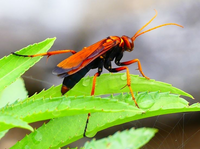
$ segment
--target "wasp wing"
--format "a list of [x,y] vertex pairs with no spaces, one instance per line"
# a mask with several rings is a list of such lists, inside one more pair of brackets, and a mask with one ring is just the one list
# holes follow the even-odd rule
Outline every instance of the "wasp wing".
[[104,39],[88,47],[83,48],[82,50],[73,55],[59,63],[55,69],[53,70],[53,74],[57,75],[61,77],[65,77],[69,75],[71,75],[82,69],[82,68],[86,66],[98,57],[106,52],[118,44],[119,44],[119,40],[116,40],[114,41],[110,39]]

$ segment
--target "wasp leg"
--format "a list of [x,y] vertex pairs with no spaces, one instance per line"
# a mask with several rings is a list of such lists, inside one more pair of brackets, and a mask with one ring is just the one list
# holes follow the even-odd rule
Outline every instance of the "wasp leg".
[[[123,56],[123,51],[119,52],[118,54],[116,54],[115,58],[115,62],[118,66],[122,66],[118,68],[112,68],[111,64],[111,60],[109,60],[109,57],[107,60],[104,65],[105,68],[110,72],[118,72],[126,69],[127,73],[127,85],[130,91],[132,98],[135,103],[135,104],[139,109],[139,107],[134,96],[133,91],[131,87],[131,79],[129,70],[127,66],[125,66],[126,64],[128,65],[130,64],[126,62],[124,63],[125,62],[121,63],[120,61]],[[142,73],[143,74],[140,63],[138,63],[139,69]],[[133,61],[130,62],[134,63]],[[124,65],[123,67],[122,65]]]
[[12,54],[13,54],[17,56],[27,57],[31,57],[44,56],[47,56],[47,58],[53,55],[67,53],[71,52],[70,53],[74,54],[77,52],[73,50],[57,50],[59,51],[54,51],[43,53],[36,54],[32,55],[24,55],[12,52]]
[[121,62],[117,60],[115,60],[116,65],[120,66],[124,66],[132,64],[137,62],[138,64],[138,69],[142,75],[144,77],[149,80],[151,78],[148,77],[143,73],[141,64],[139,60],[140,59],[134,59],[129,61],[123,62]]
[[[101,73],[103,68],[104,61],[103,57],[100,57],[100,62],[99,59],[96,61],[94,63],[95,67],[94,65],[94,69],[97,64],[98,72],[96,73],[95,74],[93,78],[93,82],[92,87],[91,96],[94,95],[95,91],[96,78],[99,76],[100,76]],[[83,136],[86,137],[87,126],[88,126],[90,115],[91,117],[91,113],[88,113],[87,119],[84,131]]]
[[130,91],[132,98],[135,103],[135,104],[139,109],[139,107],[134,96],[133,91],[131,87],[131,79],[129,70],[127,66],[121,66],[123,67],[115,68],[111,68],[110,66],[109,70],[108,68],[109,72],[118,72],[126,69],[127,73],[127,85]]

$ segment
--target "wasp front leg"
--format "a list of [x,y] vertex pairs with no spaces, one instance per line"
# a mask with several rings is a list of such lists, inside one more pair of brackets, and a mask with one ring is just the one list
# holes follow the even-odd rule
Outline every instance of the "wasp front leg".
[[111,67],[107,70],[110,72],[118,72],[126,69],[127,73],[127,85],[130,91],[132,98],[135,103],[135,104],[139,109],[139,107],[134,96],[133,91],[131,87],[131,79],[129,70],[127,66],[121,66],[123,67],[115,68],[111,68]]
[[127,73],[127,85],[130,91],[132,98],[135,103],[135,104],[139,109],[139,107],[134,96],[133,91],[131,87],[131,79],[129,70],[127,66],[123,66],[118,68],[112,68],[111,63],[111,62],[109,59],[105,62],[104,67],[110,72],[118,72],[126,69]]
[[124,62],[120,62],[121,59],[123,55],[123,53],[122,53],[118,55],[115,60],[116,65],[121,66],[126,66],[137,62],[138,64],[138,69],[142,75],[144,77],[149,80],[151,78],[148,77],[143,73],[141,64],[139,60],[140,59],[135,59],[128,61]]

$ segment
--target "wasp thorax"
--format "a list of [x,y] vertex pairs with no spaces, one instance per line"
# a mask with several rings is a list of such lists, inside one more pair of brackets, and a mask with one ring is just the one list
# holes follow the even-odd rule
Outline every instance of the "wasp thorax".
[[124,47],[125,51],[131,52],[134,48],[134,44],[131,38],[127,36],[124,35],[121,37],[124,42]]

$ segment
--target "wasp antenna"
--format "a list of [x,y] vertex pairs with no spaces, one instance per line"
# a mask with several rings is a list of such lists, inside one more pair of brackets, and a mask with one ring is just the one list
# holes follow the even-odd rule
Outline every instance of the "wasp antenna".
[[157,15],[157,11],[154,9],[156,13],[153,18],[140,29],[137,31],[135,35],[131,38],[134,43],[134,40],[139,36],[143,34],[158,28],[165,26],[171,25],[175,25],[183,28],[183,26],[175,23],[167,23],[159,25],[155,27],[149,29],[140,33],[141,30],[145,28],[148,24],[150,24]]
[[133,37],[131,38],[133,42],[136,38],[137,37],[139,36],[137,36],[139,33],[140,32],[148,25],[156,18],[157,15],[157,11],[158,10],[154,9],[156,13],[151,19],[150,21],[149,21],[137,31]]
[[151,28],[136,35],[135,38],[136,38],[141,35],[152,30],[165,26],[171,25],[175,25],[183,28],[183,26],[175,23],[167,23],[165,24],[159,25],[155,27]]

